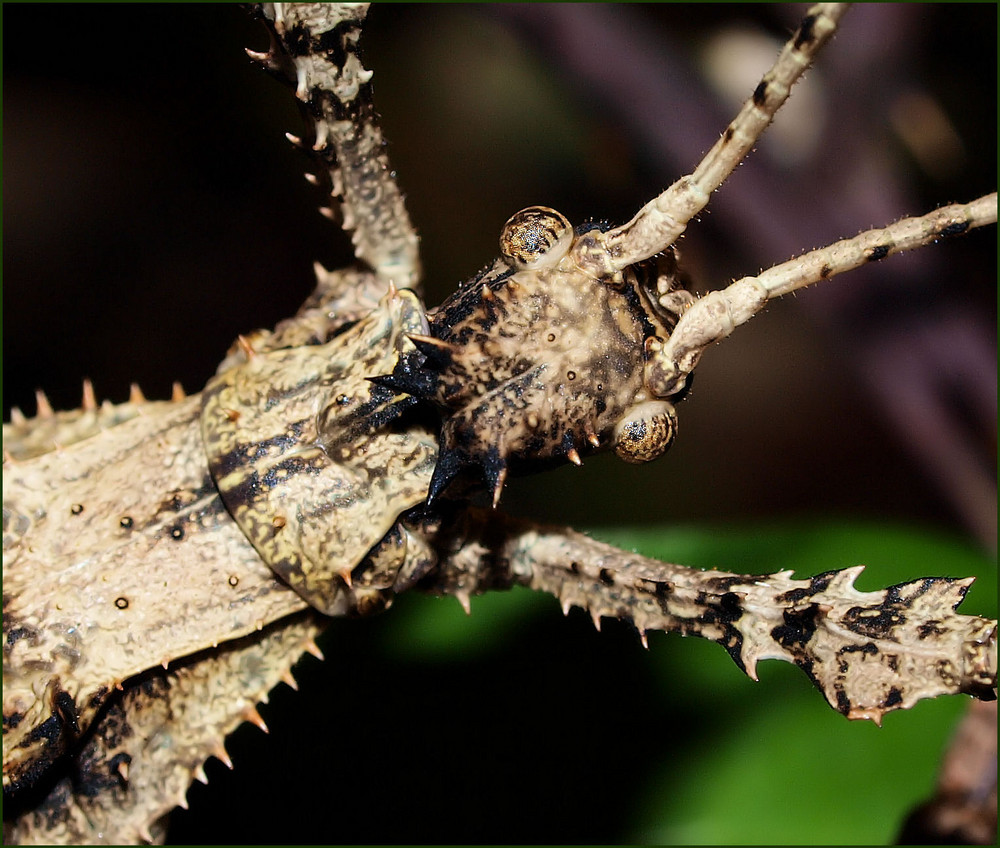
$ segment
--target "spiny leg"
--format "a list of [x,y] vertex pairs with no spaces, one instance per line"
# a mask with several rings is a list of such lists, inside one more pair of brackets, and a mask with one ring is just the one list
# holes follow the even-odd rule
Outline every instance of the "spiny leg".
[[372,101],[371,72],[363,67],[358,54],[361,31],[368,8],[367,4],[277,4],[255,6],[254,11],[268,29],[271,44],[265,53],[247,49],[248,56],[294,90],[308,129],[303,139],[286,133],[292,143],[310,155],[314,170],[306,173],[307,181],[323,189],[327,203],[319,210],[330,220],[340,219],[343,229],[350,234],[358,264],[331,271],[315,262],[316,288],[294,316],[278,324],[273,331],[259,330],[247,336],[242,352],[234,343],[216,373],[242,363],[248,350],[258,353],[282,348],[325,342],[345,325],[358,320],[375,308],[390,286],[419,290],[421,273],[417,237],[386,154],[386,147]]
[[391,281],[399,288],[419,286],[420,276],[417,237],[386,154],[386,147],[373,106],[371,88],[372,71],[364,69],[357,51],[368,4],[276,4],[257,7],[272,35],[271,49],[265,53],[249,52],[252,58],[292,84],[310,125],[310,139],[289,138],[310,152],[322,173],[306,175],[310,182],[324,185],[332,204],[322,210],[327,217],[334,218],[333,206],[339,205],[344,229],[351,232],[357,258],[374,271],[383,289]]
[[991,701],[997,672],[996,621],[954,612],[973,581],[928,577],[874,592],[860,592],[854,585],[863,565],[796,581],[789,570],[768,575],[741,575],[712,570],[703,571],[628,553],[568,529],[546,527],[485,510],[470,510],[462,524],[451,527],[435,541],[442,550],[442,561],[433,590],[457,596],[467,608],[470,594],[519,584],[557,596],[565,612],[575,605],[588,611],[598,627],[601,616],[631,622],[645,644],[647,631],[658,630],[697,636],[721,643],[741,670],[756,680],[756,663],[762,659],[778,659],[800,666],[833,707],[849,718],[879,721],[886,712],[912,707],[918,700],[961,691]]
[[751,150],[778,110],[787,99],[794,84],[809,66],[821,48],[836,30],[839,21],[849,4],[826,3],[813,6],[736,117],[691,174],[684,176],[647,204],[627,223],[594,237],[595,247],[582,248],[576,252],[578,264],[599,274],[611,274],[650,257],[674,244],[686,228],[688,222],[708,204],[712,192],[719,188]]
[[967,204],[958,204],[941,208],[923,216],[903,219],[884,228],[867,231],[776,265],[756,276],[743,278],[694,302],[681,317],[671,335],[647,365],[647,385],[658,397],[667,397],[681,390],[706,348],[730,334],[735,327],[747,321],[772,299],[896,253],[908,251],[997,221],[997,193],[992,193]]

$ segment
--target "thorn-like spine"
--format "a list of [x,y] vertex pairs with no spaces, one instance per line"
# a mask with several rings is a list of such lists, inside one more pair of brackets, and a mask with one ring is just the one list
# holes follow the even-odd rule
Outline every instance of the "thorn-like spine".
[[336,220],[336,214],[332,208],[328,206],[319,207],[319,213],[329,220],[334,221]]
[[325,284],[329,279],[332,272],[326,268],[318,261],[313,261],[313,269],[318,283]]
[[311,149],[316,152],[320,152],[326,148],[328,144],[330,132],[330,126],[325,120],[319,121],[315,124],[315,139]]
[[601,616],[599,612],[595,609],[591,609],[590,613],[594,627],[599,633],[601,630]]
[[130,383],[129,403],[136,404],[141,404],[146,402],[146,398],[137,382]]
[[95,393],[92,382],[89,378],[85,378],[83,382],[81,407],[85,411],[92,411],[96,410],[98,406]]
[[305,180],[310,184],[316,187],[319,183],[318,177],[314,173],[310,172],[305,172],[304,175]]
[[293,146],[301,148],[302,146],[302,139],[299,137],[289,132],[286,132],[285,135],[286,138]]
[[298,684],[290,670],[286,669],[281,675],[280,680],[295,691],[299,690]]
[[210,755],[215,757],[221,761],[229,770],[233,770],[234,766],[233,763],[224,746],[221,742],[216,742],[211,749]]
[[250,705],[243,710],[242,714],[242,718],[246,721],[253,724],[266,734],[270,732],[264,720],[254,705]]
[[461,605],[466,615],[471,615],[471,604],[469,592],[465,590],[455,591],[455,596]]
[[123,782],[127,783],[129,775],[129,763],[127,760],[123,759],[117,763],[117,771]]
[[649,647],[647,633],[645,629],[639,629],[638,633],[642,647],[648,651]]
[[883,714],[883,711],[877,707],[865,708],[853,707],[847,712],[846,717],[850,720],[871,720],[876,726],[881,727]]
[[203,765],[200,765],[194,770],[193,775],[194,779],[203,784],[203,785],[207,785],[209,781],[206,773],[205,773]]
[[492,506],[495,510],[498,507],[504,485],[508,472],[505,465],[498,470],[493,489]]
[[36,393],[37,416],[40,418],[50,418],[54,416],[54,411],[44,391],[37,388]]
[[456,352],[456,347],[448,342],[442,340],[435,337],[421,334],[412,333],[407,335],[407,339],[427,358],[428,363],[438,369],[442,369],[451,363]]
[[309,639],[302,645],[303,649],[321,661],[325,659],[324,655],[316,643],[314,639]]
[[256,51],[250,48],[245,48],[245,52],[251,60],[261,65],[264,69],[272,71],[278,69],[278,63],[274,54],[270,51],[264,52],[260,51]]
[[338,572],[338,575],[349,590],[353,590],[352,573],[352,567],[346,567]]
[[11,408],[10,414],[11,424],[19,427],[24,426],[27,422],[26,416],[23,413],[19,407],[16,406]]
[[309,92],[305,70],[301,68],[297,68],[296,73],[297,81],[295,93],[296,98],[304,102],[309,102]]
[[583,465],[582,460],[579,454],[575,448],[571,448],[567,451],[566,455],[570,462],[579,467]]
[[171,402],[178,402],[184,400],[187,396],[180,382],[178,381],[173,381],[172,387]]
[[248,362],[252,360],[257,355],[256,352],[247,338],[240,333],[237,337],[237,343],[240,351]]
[[597,434],[592,432],[588,432],[586,436],[588,442],[595,448],[600,447],[600,440]]

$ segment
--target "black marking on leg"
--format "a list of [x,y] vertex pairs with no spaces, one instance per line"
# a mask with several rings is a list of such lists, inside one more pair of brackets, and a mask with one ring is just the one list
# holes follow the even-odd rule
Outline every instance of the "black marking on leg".
[[846,716],[852,709],[852,705],[843,688],[838,687],[836,693],[836,701],[837,699],[836,709],[844,715]]
[[780,604],[793,606],[800,603],[811,595],[811,590],[802,588],[796,588],[782,593],[775,598]]
[[811,640],[818,626],[817,617],[819,613],[818,605],[812,604],[801,610],[788,610],[783,613],[784,624],[774,627],[771,632],[772,639],[786,649],[793,651],[804,646]]
[[768,91],[768,83],[764,80],[762,80],[755,89],[752,96],[753,103],[757,106],[761,108],[765,105]]
[[880,260],[886,257],[889,253],[891,247],[884,245],[878,245],[866,253],[866,261],[872,262]]
[[966,221],[962,221],[949,224],[940,229],[938,234],[943,237],[949,237],[959,235],[965,233],[969,228],[969,223]]
[[838,665],[838,669],[841,674],[847,674],[849,667],[849,663],[843,658],[845,654],[859,653],[867,655],[878,655],[878,648],[874,643],[870,642],[861,645],[847,645],[838,650],[837,655],[840,659]]
[[719,605],[720,613],[727,622],[736,622],[741,618],[744,612],[739,595],[733,592],[727,592],[720,598]]
[[814,595],[826,590],[833,579],[839,572],[835,570],[832,570],[815,576],[810,579],[810,586],[809,591],[810,595]]
[[902,702],[902,696],[900,691],[895,687],[891,687],[885,698],[883,700],[881,706],[883,710],[887,710],[891,709]]
[[713,602],[709,602],[705,611],[701,617],[704,624],[719,624],[723,631],[723,636],[716,641],[723,646],[739,669],[745,673],[747,669],[742,657],[743,635],[734,625],[742,616],[744,612],[740,596],[732,592],[726,592]]
[[796,33],[794,44],[794,49],[800,50],[804,45],[811,44],[815,39],[814,28],[816,20],[816,15],[811,14],[804,17]]
[[918,639],[923,640],[930,636],[942,635],[946,633],[946,629],[941,627],[941,620],[937,619],[920,624],[917,629]]
[[848,610],[843,617],[843,624],[854,632],[872,639],[884,638],[891,635],[892,629],[906,622],[906,617],[896,609],[890,608],[877,608],[856,606]]

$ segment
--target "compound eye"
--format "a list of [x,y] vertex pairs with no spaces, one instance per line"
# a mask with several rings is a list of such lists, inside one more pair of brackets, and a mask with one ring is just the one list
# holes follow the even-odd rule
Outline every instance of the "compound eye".
[[643,463],[655,459],[665,452],[672,442],[676,433],[677,425],[677,417],[672,405],[663,401],[647,401],[633,408],[617,425],[614,434],[615,450],[620,459],[630,463]]
[[555,266],[568,252],[573,239],[571,223],[560,213],[548,207],[534,206],[521,210],[507,221],[501,233],[500,246],[502,257],[514,270],[535,270]]

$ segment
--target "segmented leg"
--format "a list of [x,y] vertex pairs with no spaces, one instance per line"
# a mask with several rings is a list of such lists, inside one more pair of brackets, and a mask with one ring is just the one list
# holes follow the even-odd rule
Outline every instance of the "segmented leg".
[[754,680],[760,659],[776,659],[799,665],[834,708],[850,719],[869,719],[879,723],[886,712],[912,707],[918,700],[961,691],[991,700],[997,673],[996,621],[954,612],[972,583],[972,579],[926,578],[875,592],[860,592],[853,584],[865,567],[858,566],[797,581],[790,571],[754,576],[698,570],[628,553],[568,529],[548,528],[489,512],[471,510],[464,526],[451,541],[451,554],[441,565],[439,589],[457,596],[467,606],[470,593],[517,584],[556,595],[566,613],[574,606],[588,610],[598,627],[601,616],[631,622],[645,643],[647,631],[656,630],[699,636],[722,644],[739,668]]
[[681,318],[666,342],[647,366],[647,385],[657,396],[666,397],[680,391],[706,348],[730,334],[735,327],[747,321],[761,309],[769,300],[893,254],[911,250],[997,221],[997,193],[992,193],[969,203],[944,207],[920,217],[902,219],[884,228],[871,230],[781,263],[753,277],[744,277],[722,290],[714,291],[694,302]]
[[268,52],[246,51],[250,57],[294,88],[309,129],[305,139],[288,134],[289,141],[309,154],[316,170],[306,172],[307,181],[324,189],[328,202],[319,211],[332,220],[339,208],[342,228],[350,234],[360,266],[330,271],[315,262],[316,288],[294,316],[280,323],[273,331],[260,330],[234,344],[217,370],[219,374],[242,362],[247,349],[260,352],[327,341],[339,328],[370,313],[390,285],[419,291],[421,274],[417,238],[387,156],[385,143],[372,105],[371,72],[362,66],[357,49],[368,4],[271,4],[255,7],[272,37]]
[[247,52],[274,73],[289,78],[310,122],[310,137],[289,139],[311,152],[322,173],[307,175],[311,182],[322,185],[330,197],[330,205],[320,210],[333,219],[333,206],[339,206],[343,228],[350,233],[357,258],[374,271],[383,289],[391,280],[397,287],[416,288],[421,278],[417,239],[385,151],[385,142],[375,116],[371,91],[372,71],[363,68],[357,49],[368,4],[272,4],[258,7],[272,34],[272,47],[267,53]]
[[713,191],[719,188],[749,152],[790,94],[791,88],[809,66],[818,52],[836,30],[838,22],[847,9],[847,4],[826,3],[813,6],[738,114],[693,172],[683,177],[647,204],[628,223],[594,236],[595,248],[577,251],[577,261],[581,266],[598,274],[611,274],[650,257],[674,244],[692,218],[705,208]]

